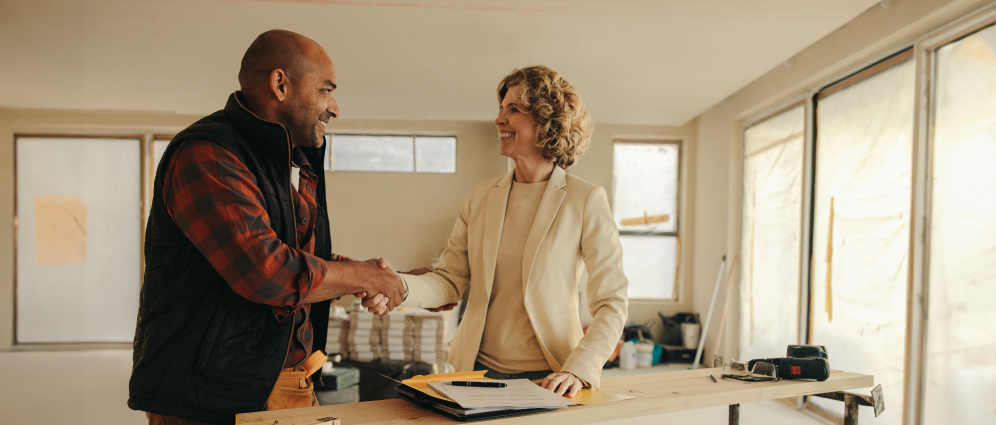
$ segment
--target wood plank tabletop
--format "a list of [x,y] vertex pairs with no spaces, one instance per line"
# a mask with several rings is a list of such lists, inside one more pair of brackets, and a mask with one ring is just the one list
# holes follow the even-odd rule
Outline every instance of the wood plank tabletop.
[[[722,368],[692,370],[603,378],[601,391],[632,396],[634,399],[592,405],[576,406],[556,411],[488,420],[486,424],[539,423],[546,425],[589,423],[711,407],[870,387],[874,385],[873,376],[832,370],[829,380],[822,382],[803,380],[782,380],[775,382],[749,382],[721,379]],[[402,399],[384,400],[266,412],[243,413],[236,416],[236,423],[251,425],[293,424],[328,416],[338,417],[343,425],[372,424],[452,424],[458,422]],[[713,382],[709,374],[715,375],[719,382]]]

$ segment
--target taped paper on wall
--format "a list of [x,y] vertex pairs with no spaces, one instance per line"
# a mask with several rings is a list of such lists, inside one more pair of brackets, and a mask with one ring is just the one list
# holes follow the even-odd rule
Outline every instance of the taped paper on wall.
[[87,252],[87,207],[80,198],[73,196],[45,195],[34,196],[36,239],[36,264],[41,265],[53,265],[86,262]]

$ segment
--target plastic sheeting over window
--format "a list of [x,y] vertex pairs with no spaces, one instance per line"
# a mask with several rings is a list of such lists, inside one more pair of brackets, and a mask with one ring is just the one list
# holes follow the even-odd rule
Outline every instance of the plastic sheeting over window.
[[19,137],[16,142],[17,155],[17,305],[16,326],[18,343],[111,342],[129,342],[133,340],[140,285],[141,247],[141,139],[52,138]]
[[788,344],[798,344],[801,252],[801,210],[805,124],[805,108],[800,105],[748,128],[744,134],[744,183],[742,214],[740,301],[741,305],[739,358],[746,359],[782,356]]
[[680,145],[674,142],[666,143],[644,142],[637,143],[615,142],[613,148],[614,169],[613,184],[613,210],[617,225],[621,231],[657,233],[677,232],[677,220],[679,149]]
[[924,406],[924,423],[993,424],[996,420],[996,270],[996,175],[996,30],[992,27],[937,50],[933,125],[934,131],[928,286],[928,314]]
[[[826,346],[832,368],[853,372],[873,374],[887,396],[900,401],[904,390],[908,270],[910,230],[912,142],[914,99],[914,61],[906,60],[820,99],[817,108],[817,122],[810,318],[810,343]],[[861,423],[899,424],[903,417],[901,408],[892,408],[877,418],[864,416]],[[813,403],[832,413],[841,411],[839,402],[814,398]]]

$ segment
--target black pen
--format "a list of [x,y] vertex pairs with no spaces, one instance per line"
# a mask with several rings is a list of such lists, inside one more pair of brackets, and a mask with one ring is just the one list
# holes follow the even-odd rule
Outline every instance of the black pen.
[[445,381],[442,383],[456,386],[477,387],[500,388],[507,387],[506,383],[500,382],[478,381]]

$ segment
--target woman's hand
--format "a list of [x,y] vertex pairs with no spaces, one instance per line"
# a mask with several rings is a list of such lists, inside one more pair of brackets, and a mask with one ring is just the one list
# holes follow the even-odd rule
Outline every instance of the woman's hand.
[[452,303],[450,304],[446,304],[446,305],[434,308],[426,308],[427,311],[433,312],[448,311],[453,309],[457,304],[458,303]]
[[[389,298],[383,294],[379,293],[371,296],[366,292],[359,292],[353,295],[357,298],[363,299],[361,305],[371,313],[378,315],[384,315],[390,312],[393,308],[388,306]],[[367,260],[366,262],[372,262],[375,260],[378,267],[382,269],[393,269],[393,267],[387,259],[383,258]],[[343,261],[353,261],[347,257],[342,257],[347,259]]]
[[415,275],[420,275],[428,273],[432,271],[433,270],[425,267],[420,267],[422,268],[413,269],[407,272],[405,272],[406,274]]
[[384,315],[392,311],[387,307],[388,298],[382,294],[377,294],[371,297],[368,297],[366,292],[361,292],[353,295],[356,297],[362,299],[362,306],[367,308],[368,312],[378,315]]
[[540,386],[554,392],[559,395],[565,395],[568,397],[575,397],[580,389],[584,387],[584,382],[573,374],[569,372],[559,372],[553,373],[542,379],[539,383]]

